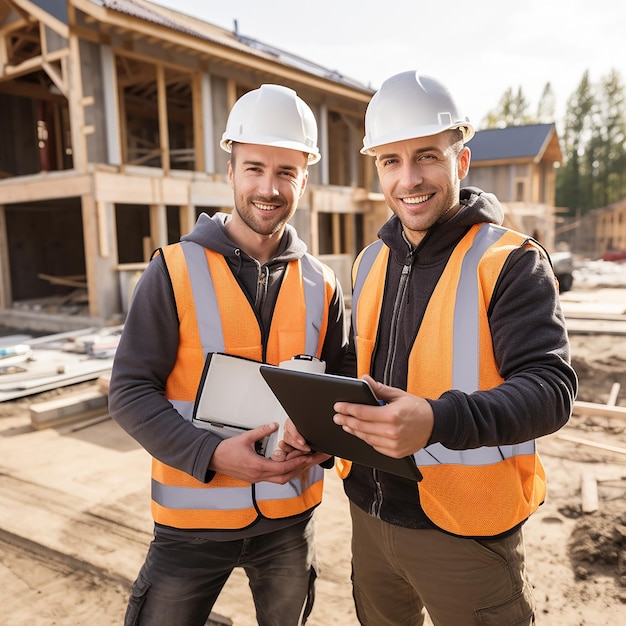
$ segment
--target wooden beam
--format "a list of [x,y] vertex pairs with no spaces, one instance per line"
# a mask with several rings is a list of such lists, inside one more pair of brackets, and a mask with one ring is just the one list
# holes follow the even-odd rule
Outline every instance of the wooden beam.
[[[203,109],[202,94],[202,77],[199,72],[195,72],[192,76],[192,116],[193,130],[194,152],[194,170],[199,171],[206,171],[205,158],[204,135],[204,127],[205,121],[202,114]],[[207,123],[211,123],[210,119]]]
[[341,245],[341,235],[342,223],[340,214],[336,213],[333,213],[331,218],[332,226],[332,246],[333,254],[342,254]]
[[87,145],[85,133],[85,121],[84,108],[82,104],[83,94],[80,55],[80,43],[76,34],[71,34],[69,40],[70,54],[66,77],[68,92],[68,102],[70,117],[72,121],[70,125],[73,167],[80,172],[86,172],[88,168],[88,162]]
[[196,213],[195,206],[188,204],[180,207],[179,212],[179,225],[181,236],[190,233],[194,226],[196,221]]
[[67,82],[67,78],[58,73],[56,69],[52,65],[45,60],[42,64],[42,68],[55,85],[67,99],[68,95],[68,87]]
[[39,41],[41,50],[41,54],[44,59],[46,59],[48,51],[46,35],[46,27],[43,22],[39,22]]
[[574,401],[573,413],[580,415],[621,418],[621,419],[626,420],[626,407],[612,406],[588,402],[578,401]]
[[107,258],[111,255],[108,233],[107,210],[107,203],[100,201],[96,201],[96,209],[98,233],[98,250],[100,257]]
[[167,237],[167,219],[166,206],[162,204],[152,204],[150,207],[150,235],[153,249],[164,246],[168,244]]
[[[12,79],[22,75],[28,74],[43,67],[44,60],[41,55],[37,55],[26,60],[16,65],[5,65],[4,70],[0,77],[10,78]],[[69,49],[61,49],[50,53],[49,53],[46,58],[47,63],[58,61],[69,55]]]
[[614,382],[611,389],[607,403],[607,406],[616,406],[621,386],[619,382]]
[[201,145],[203,146],[202,162],[203,166],[202,171],[210,172],[214,172],[216,168],[215,163],[214,134],[215,130],[213,110],[211,76],[207,73],[203,73],[200,78],[201,83],[200,88],[201,92],[200,105],[199,109],[194,108],[194,119],[197,114],[202,120],[198,122],[201,126],[203,136]]
[[83,227],[83,240],[85,264],[85,268],[87,283],[87,293],[89,309],[89,316],[96,319],[101,317],[102,307],[100,301],[100,292],[97,287],[98,247],[98,219],[95,199],[90,188],[89,192],[81,196],[81,212]]
[[64,38],[69,38],[69,26],[56,18],[33,2],[26,0],[11,0],[13,4],[21,8],[26,13],[31,15],[36,19],[44,24]]
[[557,434],[557,438],[562,440],[597,448],[603,450],[612,452],[616,452],[622,454],[626,454],[626,448],[601,443],[586,439],[560,433]]
[[582,513],[591,513],[598,510],[598,491],[596,477],[587,472],[584,472],[582,478],[581,485]]
[[111,47],[103,44],[100,48],[100,67],[104,87],[101,105],[104,115],[108,163],[112,165],[119,165],[122,163],[121,156],[121,149],[120,142],[122,136],[119,108],[119,97],[121,97],[120,90],[117,83],[117,75],[113,53]]
[[8,60],[7,43],[5,38],[0,35],[0,78],[4,74],[4,70]]
[[78,276],[54,276],[43,273],[38,273],[37,277],[43,280],[45,280],[52,284],[57,285],[72,287],[79,289],[85,289],[87,286],[84,275]]
[[6,35],[24,28],[30,25],[31,22],[27,18],[26,16],[20,14],[19,18],[12,21],[3,25],[0,29],[0,37],[4,38]]
[[[312,75],[304,70],[289,66],[279,59],[265,57],[257,51],[243,49],[236,45],[227,45],[228,33],[222,29],[218,30],[219,36],[224,37],[224,43],[212,41],[207,37],[199,37],[144,20],[136,19],[122,13],[109,10],[89,0],[73,0],[74,7],[95,18],[102,24],[109,24],[114,28],[126,32],[131,31],[140,33],[147,37],[154,37],[164,42],[163,46],[167,47],[180,46],[190,53],[194,50],[212,56],[226,64],[239,65],[253,71],[306,85],[325,94],[332,94],[368,104],[373,91],[367,87],[357,88],[323,77]],[[210,32],[211,28],[207,23],[206,28]]]
[[169,130],[167,108],[167,95],[165,77],[165,71],[163,66],[159,64],[156,68],[157,72],[158,107],[159,127],[159,140],[160,146],[161,166],[165,174],[169,174],[170,168],[169,137]]
[[[10,308],[12,301],[9,255],[5,211],[4,205],[0,204],[0,308]],[[2,197],[1,192],[0,197]]]
[[79,175],[75,172],[69,173],[65,170],[62,175],[48,174],[19,177],[19,182],[14,182],[10,179],[0,181],[0,197],[4,203],[10,204],[80,196],[91,191],[91,177],[87,175]]

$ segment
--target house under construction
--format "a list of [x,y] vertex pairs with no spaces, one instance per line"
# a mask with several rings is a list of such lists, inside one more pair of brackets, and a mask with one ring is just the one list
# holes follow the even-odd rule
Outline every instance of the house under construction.
[[14,325],[30,311],[54,302],[54,310],[69,312],[77,294],[82,294],[81,314],[101,323],[122,319],[135,281],[154,249],[175,241],[191,230],[200,212],[231,211],[232,193],[226,179],[228,155],[218,148],[231,106],[244,93],[264,83],[277,83],[293,88],[310,105],[317,117],[322,162],[310,168],[308,188],[292,221],[312,253],[325,259],[348,287],[350,265],[358,249],[373,239],[387,212],[378,195],[368,193],[375,175],[371,161],[359,154],[365,109],[373,90],[329,70],[255,40],[141,0],[0,0],[0,323]]
[[[350,268],[357,252],[373,240],[389,213],[378,188],[373,159],[361,155],[365,110],[374,90],[333,71],[264,43],[190,17],[143,0],[0,0],[0,325],[57,330],[122,322],[135,284],[154,249],[175,241],[191,230],[200,212],[231,211],[232,193],[226,178],[228,155],[218,147],[231,106],[244,93],[264,83],[278,83],[294,89],[312,107],[318,121],[321,162],[310,168],[308,188],[292,221],[311,252],[333,267],[349,296]],[[553,124],[516,131],[516,139],[506,140],[508,129],[478,133],[470,144],[474,157],[468,183],[496,192],[507,208],[507,225],[537,233],[550,250],[554,229],[554,163],[561,159]]]

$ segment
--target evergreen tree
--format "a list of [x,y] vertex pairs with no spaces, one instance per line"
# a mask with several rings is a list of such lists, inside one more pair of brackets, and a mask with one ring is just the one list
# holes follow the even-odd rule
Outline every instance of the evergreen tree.
[[626,117],[625,108],[626,100],[623,87],[618,72],[613,70],[600,82],[596,118],[596,140],[593,144],[594,156],[598,163],[594,183],[593,205],[597,207],[605,206],[622,198],[626,192]]
[[556,98],[550,82],[548,82],[544,87],[537,109],[536,121],[539,123],[554,123],[556,115]]
[[[588,70],[584,72],[577,88],[567,101],[565,119],[561,121],[559,136],[563,153],[563,164],[557,173],[556,182],[556,206],[568,207],[570,216],[583,214],[593,209],[603,207],[626,197],[626,92],[619,73],[614,69],[596,85],[592,84]],[[545,85],[535,115],[529,114],[529,105],[520,86],[516,91],[510,86],[504,93],[497,107],[489,112],[482,123],[482,128],[500,128],[513,125],[559,122],[555,118],[555,98],[550,82]]]
[[558,172],[556,184],[556,206],[569,207],[569,214],[575,215],[588,210],[591,200],[591,187],[592,177],[590,169],[593,161],[589,161],[588,143],[591,139],[592,129],[592,115],[595,99],[589,77],[589,72],[585,71],[576,91],[568,99],[565,117],[563,134],[561,141],[564,157],[564,164]]
[[519,86],[516,94],[510,86],[503,95],[497,108],[489,112],[483,121],[482,126],[485,128],[502,128],[508,126],[515,126],[533,123],[537,120],[528,112],[529,104],[524,95],[521,86]]

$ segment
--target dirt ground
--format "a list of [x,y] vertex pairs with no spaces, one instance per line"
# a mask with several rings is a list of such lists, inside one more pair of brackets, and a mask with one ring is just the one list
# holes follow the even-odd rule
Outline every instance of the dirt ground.
[[[4,626],[98,625],[109,626],[122,623],[128,590],[144,557],[150,537],[147,455],[109,420],[82,431],[59,427],[34,433],[28,426],[31,397],[0,404],[0,623]],[[600,626],[626,623],[626,419],[574,415],[563,430],[537,442],[548,476],[548,499],[525,525],[528,571],[536,595],[539,626]],[[327,472],[324,501],[316,513],[318,556],[320,567],[316,604],[310,622],[311,626],[356,626],[350,586],[350,523],[340,481],[333,472]],[[571,334],[573,362],[580,379],[579,400],[605,404],[615,383],[622,385],[616,405],[626,406],[626,335]],[[214,609],[222,624],[254,626],[254,611],[243,573],[235,571]],[[597,485],[598,510],[591,513],[582,513],[582,479],[591,477]],[[74,469],[60,467],[78,457],[89,464],[91,474],[80,478]],[[48,481],[66,484],[70,495],[52,490]],[[626,307],[626,288],[610,290]],[[70,391],[57,390],[40,395],[43,399]],[[572,292],[567,299],[574,301],[578,294]],[[599,291],[591,298],[604,298]],[[37,520],[37,510],[46,513]]]

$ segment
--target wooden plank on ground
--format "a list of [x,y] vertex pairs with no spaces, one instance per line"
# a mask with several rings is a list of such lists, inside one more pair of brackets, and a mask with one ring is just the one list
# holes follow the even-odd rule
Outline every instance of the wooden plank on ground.
[[77,393],[67,395],[53,400],[32,404],[30,408],[31,423],[32,427],[38,430],[90,418],[107,413],[107,397],[96,384],[88,389]]
[[591,513],[598,510],[598,490],[596,477],[589,473],[585,473],[582,478],[581,485],[581,489],[582,509],[583,513]]
[[626,407],[614,406],[603,404],[580,401],[574,401],[573,414],[582,415],[604,417],[612,417],[626,420]]
[[607,451],[614,452],[626,455],[626,448],[615,446],[609,444],[605,444],[586,439],[568,435],[566,434],[560,433],[556,435],[558,439],[592,447]]

